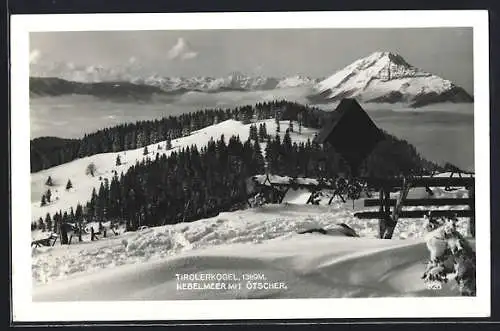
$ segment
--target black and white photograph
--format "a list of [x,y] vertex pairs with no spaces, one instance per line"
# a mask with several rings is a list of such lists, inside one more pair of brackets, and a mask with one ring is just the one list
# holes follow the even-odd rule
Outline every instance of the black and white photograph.
[[[179,20],[151,16],[157,27],[144,15],[102,18],[97,15],[54,15],[53,19],[25,20],[13,51],[12,84],[13,216],[13,292],[29,302],[17,316],[56,319],[82,318],[85,313],[101,307],[99,319],[138,318],[138,312],[161,319],[185,319],[193,306],[193,318],[280,317],[270,309],[282,305],[285,318],[298,318],[299,311],[315,310],[302,317],[337,317],[348,309],[344,317],[459,316],[489,316],[489,125],[487,13],[479,11],[413,13],[409,11],[386,13],[387,17],[374,12],[274,13],[249,13],[179,14]],[[215,313],[203,315],[201,306]],[[380,306],[391,304],[392,313]]]

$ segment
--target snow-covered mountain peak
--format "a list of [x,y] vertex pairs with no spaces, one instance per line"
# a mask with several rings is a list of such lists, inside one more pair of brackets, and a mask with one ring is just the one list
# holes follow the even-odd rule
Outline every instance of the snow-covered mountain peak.
[[450,81],[437,76],[415,67],[407,62],[400,54],[386,51],[377,51],[363,58],[359,59],[314,86],[315,94],[311,97],[317,100],[335,101],[347,97],[352,97],[364,102],[401,102],[417,104],[423,104],[448,101],[457,102],[471,102],[473,98],[461,88],[455,85]]
[[[398,54],[387,52],[375,52],[370,55],[354,62],[318,84],[318,90],[321,92],[327,89],[337,88],[343,85],[351,88],[366,89],[373,79],[378,79],[382,81],[388,81],[398,79],[414,77],[427,77],[432,75],[422,71],[412,66],[405,61],[403,57]],[[344,84],[349,82],[349,86]]]

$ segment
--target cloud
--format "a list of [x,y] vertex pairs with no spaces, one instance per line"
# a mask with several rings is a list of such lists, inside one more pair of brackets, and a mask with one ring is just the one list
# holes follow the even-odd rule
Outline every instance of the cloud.
[[36,64],[40,57],[41,57],[41,52],[37,49],[35,49],[31,51],[29,57],[30,64]]
[[174,60],[178,60],[176,59],[183,60],[193,59],[198,56],[198,52],[192,50],[185,40],[184,38],[178,38],[177,43],[168,51],[167,55],[169,59]]
[[133,56],[131,57],[130,57],[128,61],[130,63],[128,64],[132,64],[136,63],[137,59]]

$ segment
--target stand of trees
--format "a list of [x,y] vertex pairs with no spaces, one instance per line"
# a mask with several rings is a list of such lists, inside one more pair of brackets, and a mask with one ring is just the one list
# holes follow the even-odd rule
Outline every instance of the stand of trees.
[[273,118],[277,109],[282,110],[280,117],[284,120],[296,120],[301,116],[301,124],[306,127],[321,128],[324,122],[332,114],[315,108],[285,101],[275,101],[271,102],[259,103],[253,106],[244,106],[231,109],[208,109],[178,116],[172,116],[150,121],[139,121],[133,124],[125,124],[103,129],[90,134],[86,134],[82,139],[63,139],[52,137],[44,137],[31,140],[31,172],[35,172],[68,162],[76,159],[101,153],[114,152],[139,148],[162,141],[175,139],[187,135],[191,132],[229,119],[233,119],[248,123],[255,117],[259,120]]

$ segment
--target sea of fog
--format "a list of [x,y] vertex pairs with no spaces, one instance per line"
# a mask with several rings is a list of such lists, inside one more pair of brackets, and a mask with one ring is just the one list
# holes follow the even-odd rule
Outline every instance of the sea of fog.
[[[147,103],[125,102],[115,102],[87,96],[40,97],[30,99],[31,138],[43,136],[55,136],[67,138],[80,138],[86,133],[123,123],[160,118],[165,116],[182,114],[208,108],[227,108],[274,100],[286,100],[306,103],[303,87],[268,91],[205,93],[191,92],[175,98],[157,99]],[[472,104],[439,104],[417,109],[407,108],[401,105],[365,104],[364,108],[379,127],[398,137],[405,139],[414,145],[423,156],[438,163],[450,162],[465,169],[474,170],[474,117]],[[335,104],[318,106],[326,110],[335,110]]]

